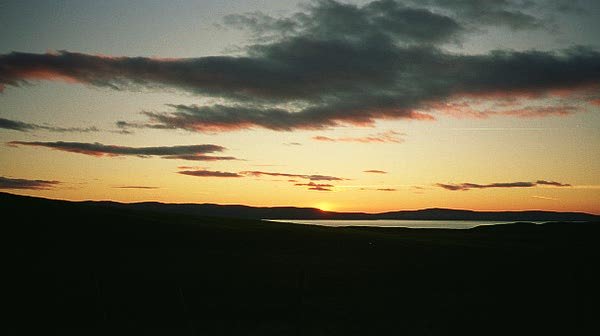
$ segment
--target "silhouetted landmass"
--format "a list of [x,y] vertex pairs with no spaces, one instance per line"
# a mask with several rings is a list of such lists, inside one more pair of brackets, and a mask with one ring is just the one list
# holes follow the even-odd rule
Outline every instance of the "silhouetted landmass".
[[18,196],[1,193],[0,208],[5,218],[2,225],[2,240],[8,254],[3,269],[5,277],[3,304],[10,312],[4,316],[7,335],[400,335],[542,335],[550,333],[569,335],[591,334],[597,324],[598,281],[597,270],[599,222],[534,224],[524,223],[482,227],[466,230],[357,227],[338,228],[170,213],[148,206],[144,209],[104,203],[79,203]]
[[[435,208],[430,209],[395,211],[371,214],[359,212],[338,212],[324,211],[314,208],[290,207],[255,207],[240,205],[194,204],[168,204],[156,202],[128,203],[102,202],[104,205],[127,209],[150,210],[156,212],[202,216],[254,219],[301,219],[364,220],[390,219],[403,220],[469,220],[520,221],[595,221],[600,220],[600,216],[578,212],[530,211],[480,211],[445,209]],[[96,203],[89,200],[87,203]]]

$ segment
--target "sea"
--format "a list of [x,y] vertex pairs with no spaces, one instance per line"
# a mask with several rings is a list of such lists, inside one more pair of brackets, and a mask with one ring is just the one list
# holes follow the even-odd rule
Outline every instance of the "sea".
[[[273,222],[280,222],[326,226],[333,227],[356,226],[387,227],[421,228],[455,229],[468,229],[479,226],[505,224],[513,223],[516,221],[483,221],[461,220],[334,220],[292,219],[272,219]],[[534,222],[532,223],[540,224],[545,222]]]

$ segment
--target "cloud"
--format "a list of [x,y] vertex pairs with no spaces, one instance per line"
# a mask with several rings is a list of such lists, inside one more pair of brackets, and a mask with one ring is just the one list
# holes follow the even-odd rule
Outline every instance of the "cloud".
[[331,184],[322,184],[311,182],[308,183],[297,183],[293,185],[298,186],[305,186],[309,187],[308,190],[323,191],[332,191],[331,188],[335,186]]
[[35,129],[35,125],[18,121],[9,120],[9,119],[0,118],[0,128],[14,130],[26,132]]
[[27,123],[3,118],[0,118],[0,128],[14,130],[23,132],[27,132],[35,130],[44,130],[52,132],[64,133],[69,132],[78,132],[82,133],[93,132],[97,132],[101,130],[93,126],[83,128],[77,127],[60,127],[44,125],[40,125],[31,123]]
[[552,116],[565,116],[573,114],[579,111],[579,108],[575,106],[548,106],[544,107],[533,107],[495,112],[500,114],[510,116],[514,116],[526,118],[532,118]]
[[384,1],[373,1],[361,7],[342,3],[335,1],[315,1],[306,7],[309,13],[299,13],[286,18],[274,18],[261,13],[251,13],[243,15],[233,15],[225,16],[224,24],[240,29],[246,29],[258,37],[282,38],[303,37],[308,36],[315,39],[366,39],[376,32],[387,38],[406,42],[429,43],[443,42],[456,39],[463,29],[460,24],[448,16],[433,12],[428,9],[405,6],[401,2],[382,0]]
[[393,188],[363,188],[365,187],[361,188],[358,190],[365,191],[375,191],[392,192],[397,191],[397,189]]
[[317,186],[316,187],[312,187],[308,188],[308,190],[319,191],[333,191],[329,188]]
[[391,130],[389,131],[383,132],[368,136],[364,137],[342,137],[334,138],[323,136],[314,136],[312,139],[319,141],[326,142],[346,142],[369,143],[401,143],[405,141],[398,136],[405,135],[405,134]]
[[[555,90],[600,85],[600,52],[584,47],[550,51],[494,51],[483,54],[450,53],[442,47],[460,40],[471,31],[492,26],[502,26],[518,29],[540,28],[546,24],[537,15],[540,2],[506,0],[498,1],[457,1],[439,0],[402,2],[389,0],[372,1],[363,5],[346,4],[331,0],[314,1],[301,12],[278,18],[259,13],[233,16],[224,19],[228,25],[248,30],[258,38],[239,56],[217,56],[177,59],[161,59],[146,57],[111,57],[64,51],[41,54],[16,52],[0,55],[0,87],[21,86],[27,82],[41,80],[59,80],[119,90],[147,88],[152,89],[177,89],[212,98],[219,103],[203,105],[168,104],[164,110],[142,112],[146,120],[140,123],[121,121],[116,125],[122,128],[180,129],[204,132],[229,131],[252,128],[263,128],[280,131],[304,129],[324,129],[340,125],[373,126],[376,120],[399,119],[434,119],[436,113],[423,113],[433,103],[446,103],[462,97],[486,98],[504,96],[543,98]],[[536,116],[561,114],[537,109]],[[529,111],[515,111],[512,115],[526,116]]]
[[437,183],[436,186],[440,187],[447,190],[456,191],[465,191],[473,189],[501,188],[529,188],[539,186],[571,187],[571,184],[565,184],[557,182],[551,181],[539,180],[535,182],[510,182],[502,183],[480,184],[471,183],[451,184],[447,184]]
[[274,176],[279,177],[294,177],[300,179],[304,179],[310,181],[305,183],[298,182],[298,180],[292,179],[287,180],[287,182],[291,183],[295,186],[301,186],[308,187],[307,190],[324,191],[331,191],[334,186],[333,184],[325,183],[316,183],[312,181],[339,181],[344,179],[332,176],[318,175],[305,175],[299,174],[277,173],[257,171],[226,172],[218,171],[212,171],[204,169],[200,169],[196,170],[186,170],[177,172],[180,174],[192,176],[203,177],[239,178],[246,177]]
[[232,160],[236,159],[233,157],[228,157],[205,155],[207,154],[224,151],[226,148],[221,146],[209,144],[197,145],[167,146],[149,147],[133,147],[113,145],[106,145],[99,143],[61,142],[38,142],[12,141],[7,144],[11,146],[33,146],[50,148],[57,150],[100,157],[105,156],[135,156],[144,158],[153,156],[157,156],[168,159],[175,159],[199,161]]
[[53,188],[62,183],[58,181],[39,180],[19,179],[4,177],[0,176],[0,189],[17,189],[40,190],[48,190]]
[[569,187],[573,185],[569,184],[566,184],[558,182],[552,181],[539,180],[535,182],[538,185],[544,185],[560,187]]
[[[507,116],[523,118],[540,118],[552,116],[567,116],[582,111],[579,106],[561,104],[556,106],[522,106],[522,102],[517,101],[513,99],[505,100],[496,100],[493,96],[488,99],[475,98],[468,101],[459,101],[440,103],[433,103],[423,110],[429,113],[436,112],[458,118],[476,118],[481,119],[498,116]],[[494,103],[489,107],[490,103]]]
[[506,0],[463,0],[459,1],[437,0],[408,0],[410,4],[425,6],[429,8],[441,10],[447,10],[451,12],[453,18],[461,22],[473,25],[496,26],[503,26],[515,30],[536,29],[548,27],[550,21],[538,17],[531,13],[539,13],[539,9],[547,6],[548,1],[537,3],[532,1]]
[[212,155],[194,154],[184,154],[180,155],[175,155],[163,156],[163,158],[168,159],[174,159],[194,161],[219,161],[240,160],[238,158],[230,156],[216,156]]
[[347,179],[333,176],[321,175],[292,174],[288,173],[267,172],[261,171],[243,171],[239,173],[241,174],[251,176],[259,177],[264,175],[269,176],[286,177],[291,178],[295,178],[306,179],[312,181],[342,181]]
[[215,177],[236,178],[242,177],[244,176],[237,173],[227,172],[218,171],[200,170],[186,170],[184,171],[179,171],[178,173],[180,174],[199,177]]
[[159,187],[149,186],[142,186],[132,185],[129,185],[125,186],[117,186],[113,188],[122,189],[159,189]]
[[308,182],[310,183],[297,183],[293,185],[297,186],[301,186],[320,187],[333,187],[333,185],[329,184],[319,184],[312,182]]
[[387,174],[387,172],[386,171],[371,169],[373,170],[364,170],[363,172],[367,173],[382,174]]

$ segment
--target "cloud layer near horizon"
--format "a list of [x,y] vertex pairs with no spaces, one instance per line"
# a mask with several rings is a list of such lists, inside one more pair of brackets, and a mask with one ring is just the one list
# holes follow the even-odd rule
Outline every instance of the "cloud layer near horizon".
[[113,188],[120,189],[137,189],[148,190],[161,189],[158,187],[152,186],[148,186],[130,185],[127,185],[123,186],[117,186]]
[[0,189],[17,189],[40,190],[48,190],[53,188],[62,183],[58,181],[40,180],[35,180],[25,179],[11,178],[0,176]]
[[179,171],[178,173],[180,174],[192,176],[203,177],[218,177],[235,178],[242,177],[244,176],[237,173],[228,172],[216,171],[211,171],[202,169],[200,170],[189,170]]
[[[60,80],[120,90],[146,88],[173,88],[220,99],[221,103],[202,105],[169,104],[166,111],[144,111],[147,121],[118,123],[123,128],[184,129],[194,131],[225,131],[257,127],[275,130],[320,129],[343,124],[370,125],[381,119],[432,119],[442,104],[465,97],[489,98],[518,97],[528,100],[550,96],[561,90],[590,94],[589,99],[596,99],[600,82],[600,52],[584,47],[553,51],[497,51],[476,55],[451,53],[441,48],[446,44],[460,42],[470,30],[500,25],[514,29],[547,29],[546,21],[534,15],[536,9],[519,1],[406,1],[378,0],[360,6],[328,0],[314,1],[306,10],[286,17],[273,17],[258,13],[228,16],[224,24],[247,30],[256,37],[256,42],[246,47],[245,55],[238,56],[217,56],[181,59],[163,59],[144,57],[111,57],[64,51],[42,54],[14,52],[0,55],[0,90],[5,86],[19,86],[30,80]],[[560,102],[550,110],[531,104],[507,109],[498,108],[475,111],[483,115],[503,115],[521,117],[557,115],[579,111],[576,107]]]
[[456,184],[447,184],[437,183],[436,186],[440,187],[447,190],[456,191],[465,191],[473,189],[503,188],[529,188],[539,186],[569,187],[573,185],[553,181],[539,180],[535,182],[508,182],[485,184],[466,183]]
[[[180,174],[199,177],[239,178],[242,177],[262,177],[264,176],[292,178],[286,181],[291,183],[295,186],[302,186],[307,187],[308,190],[321,191],[331,191],[334,185],[329,183],[318,183],[321,181],[343,181],[348,179],[338,177],[325,175],[307,174],[297,174],[276,172],[254,171],[229,172],[217,171],[212,171],[204,169],[199,169],[195,170],[184,170],[177,172]],[[301,183],[294,179],[300,179],[307,180],[307,182]]]
[[98,143],[65,142],[61,141],[55,142],[41,142],[13,141],[8,143],[9,146],[29,146],[50,148],[56,150],[82,154],[99,157],[106,156],[136,156],[141,158],[156,156],[168,159],[175,159],[201,161],[236,160],[236,158],[229,156],[221,156],[205,155],[223,151],[227,148],[221,146],[209,144],[197,145],[166,146],[148,147],[133,147],[113,145],[106,145]]

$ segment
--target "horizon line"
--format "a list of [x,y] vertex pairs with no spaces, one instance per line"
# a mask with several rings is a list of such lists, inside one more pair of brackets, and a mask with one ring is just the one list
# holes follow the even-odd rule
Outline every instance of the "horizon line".
[[325,210],[315,207],[305,206],[283,205],[266,206],[242,204],[238,203],[199,203],[187,202],[183,203],[171,202],[166,202],[153,200],[129,202],[125,202],[105,199],[84,199],[78,200],[54,198],[26,195],[8,192],[4,191],[0,191],[0,195],[3,194],[15,196],[41,199],[53,201],[60,201],[76,203],[93,202],[101,203],[106,202],[129,205],[133,204],[154,203],[169,205],[205,205],[228,206],[240,206],[254,208],[285,208],[308,209],[312,209],[320,211],[324,213],[351,214],[359,214],[376,215],[385,214],[391,212],[405,212],[414,211],[437,210],[462,211],[479,212],[535,212],[558,213],[567,213],[591,215],[600,217],[600,213],[580,211],[564,211],[552,210],[530,209],[508,210],[481,210],[458,208],[433,207],[413,209],[404,209],[388,210],[377,212],[370,212],[354,210],[352,211],[339,211]]

